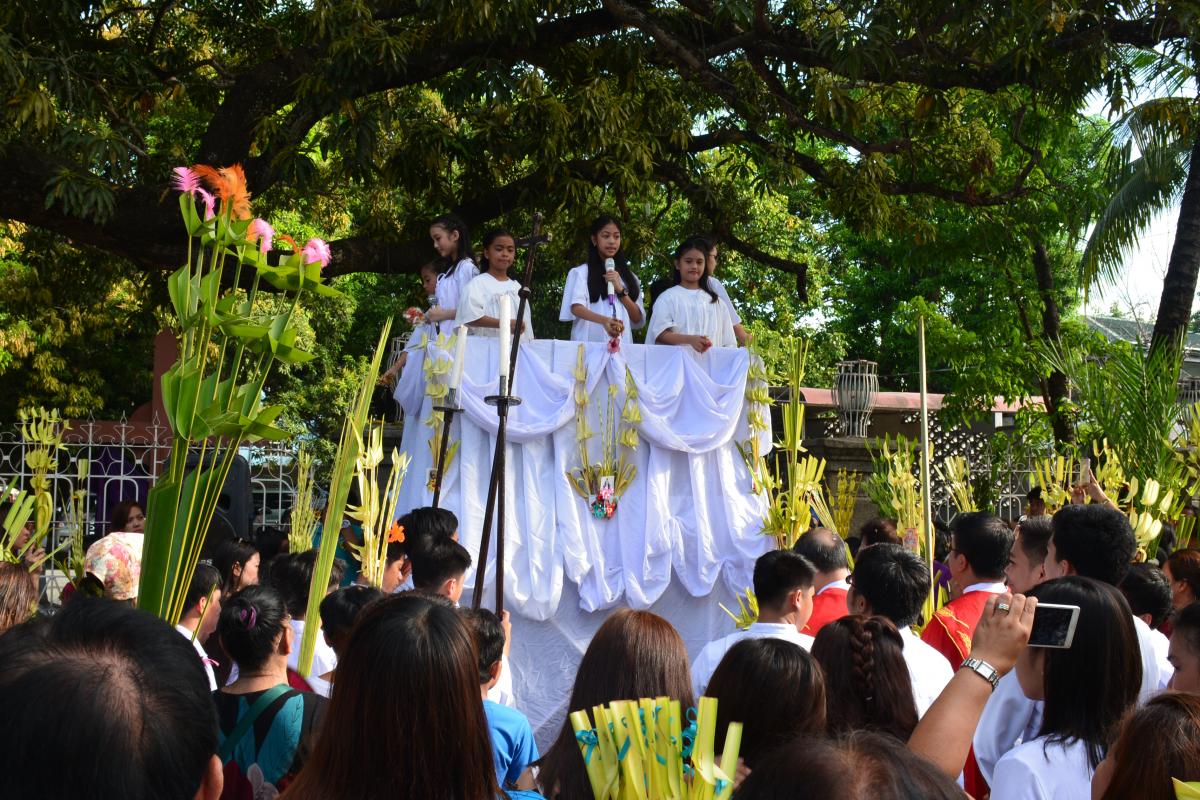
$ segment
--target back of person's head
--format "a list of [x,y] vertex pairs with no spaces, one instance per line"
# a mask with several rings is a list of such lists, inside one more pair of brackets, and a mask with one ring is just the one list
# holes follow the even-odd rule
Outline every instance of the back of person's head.
[[904,644],[895,625],[887,617],[850,615],[827,624],[818,632],[811,653],[821,666],[826,679],[827,719],[830,732],[836,734],[857,730],[872,730],[891,734],[906,742],[918,720],[910,676],[903,654]]
[[479,680],[481,685],[489,683],[492,678],[492,669],[502,659],[506,636],[501,621],[493,611],[481,608],[463,612],[473,633],[478,654]]
[[887,617],[898,627],[909,627],[916,623],[930,591],[931,577],[928,565],[916,554],[899,544],[878,544],[861,550],[855,562],[852,591],[862,596],[873,614]]
[[345,642],[357,620],[365,608],[387,596],[379,589],[373,586],[353,585],[340,588],[327,595],[320,603],[319,610],[323,631],[331,646],[337,651],[341,650],[341,645]]
[[38,597],[37,582],[24,565],[7,562],[0,562],[0,634],[30,619],[36,613]]
[[404,550],[409,557],[432,544],[436,541],[453,538],[458,529],[458,520],[454,513],[444,508],[426,507],[417,507],[399,518],[397,522],[404,530]]
[[767,754],[751,772],[734,796],[736,800],[867,800],[962,800],[963,793],[953,780],[940,772],[935,766],[909,750],[905,744],[892,736],[870,732],[857,731],[835,740],[800,738]]
[[[1142,681],[1142,666],[1138,639],[1129,606],[1119,591],[1111,585],[1087,577],[1067,576],[1042,583],[1029,593],[1040,602],[1079,606],[1080,610],[1071,648],[1028,648],[1022,655],[1017,669],[1037,672],[1039,660],[1044,701],[1044,714],[1039,734],[1057,742],[1080,741],[1086,745],[1093,770],[1100,763],[1104,751],[1114,739],[1121,719],[1137,700]],[[1022,675],[1023,689],[1028,680]]]
[[846,545],[837,534],[827,528],[819,527],[807,531],[798,538],[792,549],[796,553],[804,557],[821,573],[831,573],[848,568]]
[[382,800],[403,797],[455,800],[494,800],[500,795],[479,685],[476,652],[470,629],[457,611],[411,592],[388,597],[367,608],[354,628],[338,666],[332,697],[315,749],[285,796],[316,800]]
[[718,738],[722,735],[730,722],[744,722],[740,757],[753,769],[759,758],[776,746],[782,745],[800,735],[823,736],[826,728],[826,704],[824,680],[820,667],[811,655],[794,643],[774,638],[745,639],[729,649],[718,665],[704,693],[718,700]]
[[860,549],[880,543],[901,544],[902,540],[898,534],[895,521],[882,518],[873,518],[862,525],[859,531]]
[[222,542],[213,553],[212,564],[217,570],[221,577],[221,586],[222,592],[231,594],[241,587],[240,581],[247,565],[257,552],[255,544],[245,539],[234,537]]
[[1200,600],[1200,550],[1193,548],[1187,548],[1174,551],[1167,559],[1164,566],[1170,573],[1171,578],[1175,581],[1183,582],[1191,592],[1194,599]]
[[[686,646],[677,631],[665,619],[647,611],[621,609],[612,613],[595,633],[579,664],[567,711],[591,710],[595,705],[606,705],[614,700],[667,697],[679,700],[684,710],[695,705]],[[563,798],[591,797],[591,790],[569,719],[564,719],[559,736],[540,761],[539,782],[547,794]]]
[[1186,646],[1187,650],[1196,657],[1200,659],[1200,601],[1189,605],[1177,611],[1172,620],[1171,643],[1178,641]]
[[196,607],[199,602],[208,598],[221,590],[222,580],[220,574],[212,564],[202,561],[197,564],[185,595],[184,604],[185,614],[190,610]]
[[461,579],[471,565],[472,561],[469,551],[458,542],[446,538],[433,541],[427,548],[411,553],[413,586],[418,589],[431,592],[438,592],[450,579]]
[[1008,562],[1013,541],[1013,533],[999,517],[983,512],[968,512],[957,515],[950,526],[954,551],[965,558],[975,576],[982,579],[1001,580]]
[[1048,546],[1054,530],[1052,518],[1047,516],[1038,516],[1036,517],[1028,517],[1021,521],[1018,526],[1019,538],[1017,542],[1031,563],[1043,563],[1047,555]]
[[1176,794],[1171,778],[1189,782],[1200,780],[1200,695],[1167,692],[1152,699],[1143,707],[1130,714],[1123,723],[1118,739],[1108,753],[1106,764],[1097,771],[1093,784],[1093,792],[1100,791],[1099,800],[1126,800],[1133,797],[1142,800],[1175,800]]
[[1150,628],[1156,630],[1162,626],[1172,610],[1172,597],[1170,584],[1164,572],[1159,568],[1147,563],[1136,563],[1131,565],[1119,588],[1127,600],[1134,615],[1145,618]]
[[1136,551],[1136,541],[1128,518],[1118,511],[1098,504],[1075,505],[1066,505],[1054,514],[1052,521],[1054,531],[1051,543],[1054,549],[1054,559],[1058,562],[1068,562],[1076,574],[1117,586],[1124,577]]
[[[319,551],[314,549],[298,553],[280,554],[272,560],[268,580],[283,596],[288,612],[294,619],[303,620],[307,612],[310,589]],[[326,593],[339,585],[345,571],[345,563],[339,559],[334,559],[331,575],[326,589]]]
[[278,649],[281,637],[287,635],[285,630],[289,618],[283,598],[274,587],[251,585],[224,600],[216,631],[224,649],[238,666],[240,673],[249,674],[260,670]]
[[813,587],[816,573],[814,566],[804,557],[792,551],[786,550],[771,550],[758,558],[755,564],[753,575],[754,590],[760,608],[779,609],[786,605],[789,595],[799,590],[806,590]]
[[127,604],[104,599],[77,598],[50,619],[11,630],[0,639],[0,705],[10,723],[0,727],[0,743],[10,768],[0,770],[0,798],[86,797],[101,800],[192,800],[211,777],[217,744],[217,719],[204,669],[191,644],[164,622]]

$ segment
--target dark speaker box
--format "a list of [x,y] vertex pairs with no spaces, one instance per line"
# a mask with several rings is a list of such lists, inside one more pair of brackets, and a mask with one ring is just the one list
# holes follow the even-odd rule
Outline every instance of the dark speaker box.
[[[249,463],[242,455],[236,455],[218,498],[217,504],[201,554],[202,558],[209,557],[221,543],[231,538],[249,539],[254,513]],[[187,459],[187,472],[191,472],[199,462],[199,452],[189,452]],[[216,461],[216,455],[210,452],[205,455],[205,467],[211,467]]]

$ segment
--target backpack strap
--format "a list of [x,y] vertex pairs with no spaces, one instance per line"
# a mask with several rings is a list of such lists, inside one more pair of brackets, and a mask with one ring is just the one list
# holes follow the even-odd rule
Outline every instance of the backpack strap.
[[263,692],[258,699],[248,710],[231,733],[223,741],[219,749],[218,754],[223,764],[228,763],[232,757],[234,749],[250,729],[261,714],[278,698],[292,689],[288,684],[279,684]]

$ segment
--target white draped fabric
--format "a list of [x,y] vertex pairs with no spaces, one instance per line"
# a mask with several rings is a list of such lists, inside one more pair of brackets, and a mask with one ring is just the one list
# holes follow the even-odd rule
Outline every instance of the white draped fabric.
[[[506,607],[530,622],[549,620],[559,612],[567,582],[573,585],[567,596],[585,613],[623,605],[646,609],[657,602],[674,579],[692,598],[708,597],[721,577],[727,590],[741,591],[751,584],[753,563],[771,544],[759,531],[766,500],[749,492],[750,476],[734,444],[749,438],[744,405],[749,356],[746,350],[715,348],[702,355],[683,347],[624,345],[618,353],[608,353],[607,344],[540,340],[522,344],[513,391],[524,401],[509,414],[506,501]],[[461,541],[475,556],[479,548],[497,421],[496,411],[483,398],[496,392],[497,339],[470,336],[460,400],[463,412],[454,419],[450,441],[460,443],[458,455],[446,470],[441,504],[459,515]],[[604,416],[612,386],[617,421],[626,398],[626,367],[633,376],[641,411],[640,442],[633,458],[638,473],[611,520],[596,519],[565,475],[579,464],[575,422],[575,366],[579,346],[586,357],[589,425],[597,434],[590,442],[590,461],[599,461]],[[426,392],[423,361],[434,357],[444,370],[451,355],[431,347],[412,353],[394,394],[406,414],[402,448],[412,459],[397,513],[432,502],[426,483],[434,458],[428,443],[434,429],[425,424],[434,404]],[[495,543],[487,568],[488,605],[493,584]],[[764,453],[770,446],[770,431],[759,434]]]

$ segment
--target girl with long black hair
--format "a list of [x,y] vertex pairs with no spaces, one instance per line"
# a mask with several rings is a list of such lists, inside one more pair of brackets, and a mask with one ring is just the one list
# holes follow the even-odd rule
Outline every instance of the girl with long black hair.
[[632,343],[632,329],[645,325],[644,300],[640,282],[630,269],[622,244],[622,229],[617,219],[605,213],[592,222],[590,229],[587,261],[572,269],[568,274],[560,311],[560,321],[572,322],[571,341],[604,341],[615,337],[625,343]]

